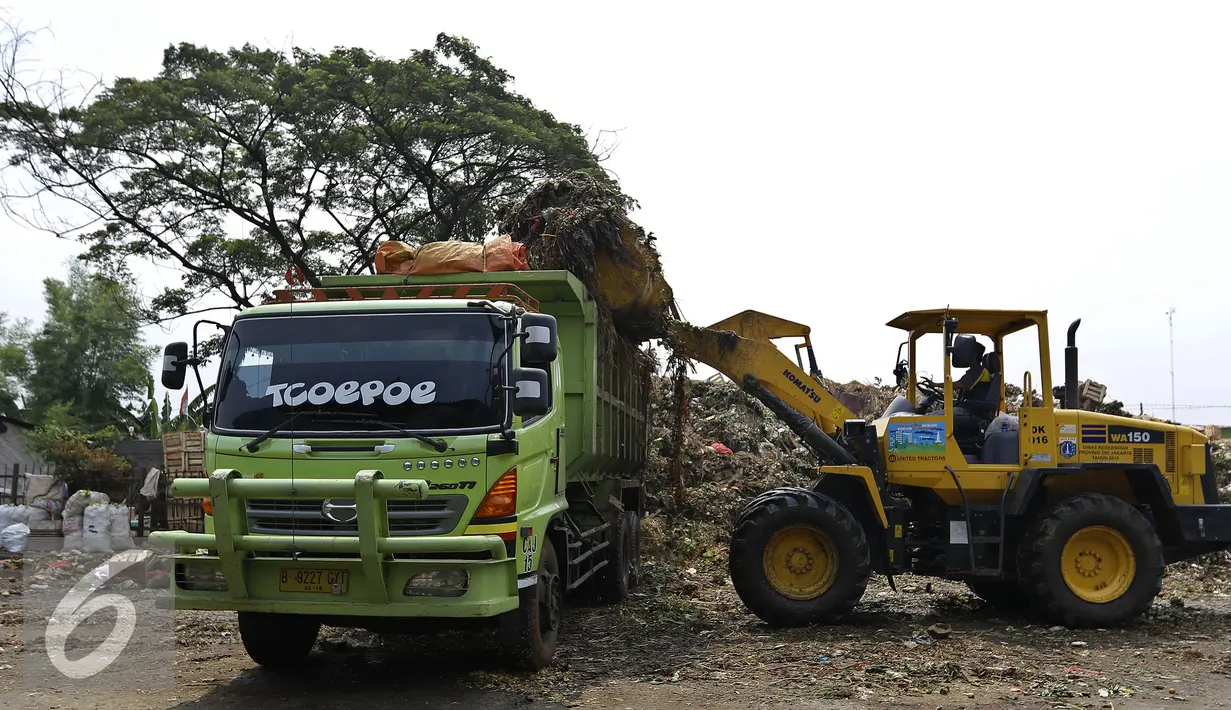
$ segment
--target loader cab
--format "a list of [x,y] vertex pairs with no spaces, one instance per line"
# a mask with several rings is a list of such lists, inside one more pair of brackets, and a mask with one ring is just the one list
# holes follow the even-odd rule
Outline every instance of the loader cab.
[[[907,394],[886,411],[891,468],[930,462],[931,469],[942,463],[953,468],[976,466],[1021,466],[1030,461],[1049,461],[1055,442],[1051,397],[1025,397],[1010,415],[1006,392],[1011,381],[1026,392],[1052,392],[1045,311],[944,310],[910,311],[887,323],[906,332],[894,373]],[[893,456],[892,444],[898,440],[919,439],[913,430],[926,427],[933,431],[932,457]]]

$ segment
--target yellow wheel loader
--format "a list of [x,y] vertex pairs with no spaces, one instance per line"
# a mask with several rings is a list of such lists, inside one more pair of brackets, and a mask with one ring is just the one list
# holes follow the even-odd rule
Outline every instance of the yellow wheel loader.
[[[747,607],[770,625],[789,626],[837,620],[856,606],[872,572],[893,576],[908,573],[963,581],[989,604],[1035,609],[1069,627],[1116,625],[1146,612],[1159,592],[1165,564],[1228,548],[1231,537],[1231,505],[1220,505],[1207,437],[1189,427],[1090,412],[1080,407],[1075,321],[1067,331],[1064,384],[1053,388],[1046,311],[942,310],[907,312],[887,324],[906,333],[893,371],[904,392],[874,421],[862,419],[824,386],[806,326],[749,310],[705,329],[674,323],[671,339],[678,352],[709,365],[733,379],[789,426],[820,460],[819,478],[811,488],[781,488],[762,493],[746,504],[733,529],[729,562],[733,585]],[[1025,400],[1014,415],[1006,412],[1006,374],[1016,372]],[[930,352],[944,375],[937,382],[921,373],[920,356]],[[781,338],[798,338],[794,363],[774,342]],[[1037,382],[1043,395],[1034,397],[1034,375],[1018,363],[1040,362]],[[1006,352],[1006,337],[1011,339],[1019,351]]]

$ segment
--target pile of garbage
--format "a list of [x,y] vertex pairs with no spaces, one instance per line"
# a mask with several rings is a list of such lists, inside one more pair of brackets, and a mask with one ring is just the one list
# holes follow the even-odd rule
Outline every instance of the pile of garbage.
[[568,270],[586,286],[605,317],[609,318],[618,334],[634,344],[665,336],[667,320],[679,318],[670,286],[666,282],[653,236],[628,218],[628,212],[636,208],[636,202],[621,192],[615,184],[585,172],[576,172],[559,179],[540,183],[521,200],[502,207],[499,213],[501,232],[527,248],[531,268],[537,270]]
[[[818,474],[816,459],[792,431],[762,404],[724,377],[688,381],[684,389],[684,417],[680,433],[676,432],[679,401],[673,376],[653,377],[650,402],[651,440],[646,485],[650,515],[642,523],[643,546],[651,554],[677,552],[682,536],[675,534],[683,523],[690,528],[689,542],[702,549],[726,545],[737,513],[751,496],[778,486],[811,486]],[[853,394],[861,416],[876,419],[898,391],[891,386],[854,382],[842,384],[826,382],[832,392]],[[673,468],[678,441],[681,468]]]

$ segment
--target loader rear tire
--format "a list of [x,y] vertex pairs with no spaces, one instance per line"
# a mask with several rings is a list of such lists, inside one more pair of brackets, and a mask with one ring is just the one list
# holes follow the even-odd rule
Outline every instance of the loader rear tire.
[[733,586],[747,608],[771,626],[782,627],[835,622],[850,612],[865,592],[871,568],[870,549],[862,526],[846,507],[828,496],[804,489],[781,489],[773,495],[761,495],[743,512],[731,539],[729,565]]
[[274,671],[284,671],[301,667],[316,642],[321,624],[317,618],[296,614],[283,614],[240,611],[238,615],[238,623],[241,640],[246,652],[253,661],[265,668]]
[[1043,513],[1027,533],[1020,563],[1027,592],[1052,621],[1073,628],[1106,627],[1115,626],[1146,613],[1160,590],[1165,563],[1162,543],[1149,520],[1136,508],[1115,496],[1095,493],[1084,493],[1061,500]]

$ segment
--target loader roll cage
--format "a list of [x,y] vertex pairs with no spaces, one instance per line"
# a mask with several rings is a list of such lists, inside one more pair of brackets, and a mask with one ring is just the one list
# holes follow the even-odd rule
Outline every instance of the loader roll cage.
[[[1038,343],[1041,363],[1047,362],[1043,354],[1049,352],[1046,312],[1037,311],[942,310],[909,311],[888,322],[888,326],[908,332],[906,380],[907,398],[914,404],[918,403],[917,341],[927,334],[945,334],[947,321],[963,333],[987,337],[993,344],[993,352],[1004,355],[1004,338],[1034,326],[1038,328]],[[953,393],[949,353],[952,337],[946,337],[945,366],[945,402],[953,402]],[[1051,380],[1049,368],[1041,367],[1042,391],[1051,392]],[[1000,398],[1002,408],[1004,400],[1004,382],[1002,378]]]

